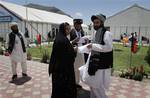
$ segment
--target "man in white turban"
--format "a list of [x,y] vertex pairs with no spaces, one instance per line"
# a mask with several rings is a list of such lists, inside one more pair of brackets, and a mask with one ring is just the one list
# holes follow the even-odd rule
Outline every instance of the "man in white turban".
[[13,74],[12,79],[13,80],[17,79],[17,73],[16,69],[17,67],[17,63],[19,62],[21,63],[22,71],[22,76],[27,76],[27,70],[26,57],[27,59],[26,50],[26,41],[23,35],[23,33],[22,35],[18,28],[18,24],[16,22],[12,22],[10,25],[10,27],[12,31],[13,32],[9,33],[6,39],[7,46],[8,46],[7,50],[10,55],[11,62],[12,74]]

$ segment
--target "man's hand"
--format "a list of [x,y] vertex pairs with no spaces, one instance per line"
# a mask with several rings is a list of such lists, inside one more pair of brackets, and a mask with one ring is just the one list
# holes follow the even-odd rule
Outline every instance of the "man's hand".
[[76,53],[78,49],[77,45],[75,48],[74,46],[74,50]]
[[92,44],[91,43],[87,45],[87,48],[90,49],[92,48]]
[[81,38],[77,37],[71,42],[73,43],[77,43],[80,39]]
[[87,38],[85,38],[85,44],[88,44],[89,43],[89,39]]

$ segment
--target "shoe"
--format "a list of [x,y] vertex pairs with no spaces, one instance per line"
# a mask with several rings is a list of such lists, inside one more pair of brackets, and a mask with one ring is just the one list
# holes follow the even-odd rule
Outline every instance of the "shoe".
[[22,73],[23,78],[24,77],[25,77],[29,76],[25,73]]
[[77,84],[76,83],[76,87],[81,89],[83,87],[81,85]]
[[17,78],[17,74],[12,76],[12,80],[16,80]]

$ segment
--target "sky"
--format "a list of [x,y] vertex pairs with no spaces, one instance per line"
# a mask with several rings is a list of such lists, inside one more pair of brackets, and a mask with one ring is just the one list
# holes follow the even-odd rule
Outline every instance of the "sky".
[[108,17],[114,15],[114,14],[123,10],[135,4],[135,3],[139,5],[148,9],[150,9],[150,0],[4,0],[2,1],[6,1],[22,5],[24,5],[28,3],[32,3],[44,5],[49,6],[54,6],[60,9],[66,13],[70,15],[74,18],[79,18],[83,19],[84,23],[86,24],[90,24],[91,22],[90,17],[93,15],[101,13],[105,15]]

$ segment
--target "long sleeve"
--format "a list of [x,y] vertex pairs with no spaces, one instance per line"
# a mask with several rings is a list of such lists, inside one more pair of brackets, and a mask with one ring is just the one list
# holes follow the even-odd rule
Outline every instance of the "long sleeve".
[[112,43],[112,36],[111,32],[107,31],[106,30],[104,37],[104,39],[105,45],[102,45],[94,43],[92,45],[92,50],[100,52],[107,52],[112,51],[113,46]]
[[6,37],[6,41],[5,45],[6,49],[8,49],[9,43],[9,34],[7,34]]
[[89,44],[78,47],[77,52],[80,53],[90,53],[91,50],[87,48],[87,45]]
[[21,31],[21,35],[22,35],[25,46],[26,48],[27,46],[27,40],[22,32]]
[[[53,49],[52,52],[49,64],[49,71],[48,69],[49,73],[49,77],[50,76],[53,70],[53,68],[55,64],[56,60],[55,62],[56,57],[55,59],[55,54],[53,53],[55,53]],[[54,45],[53,46],[54,48]]]

